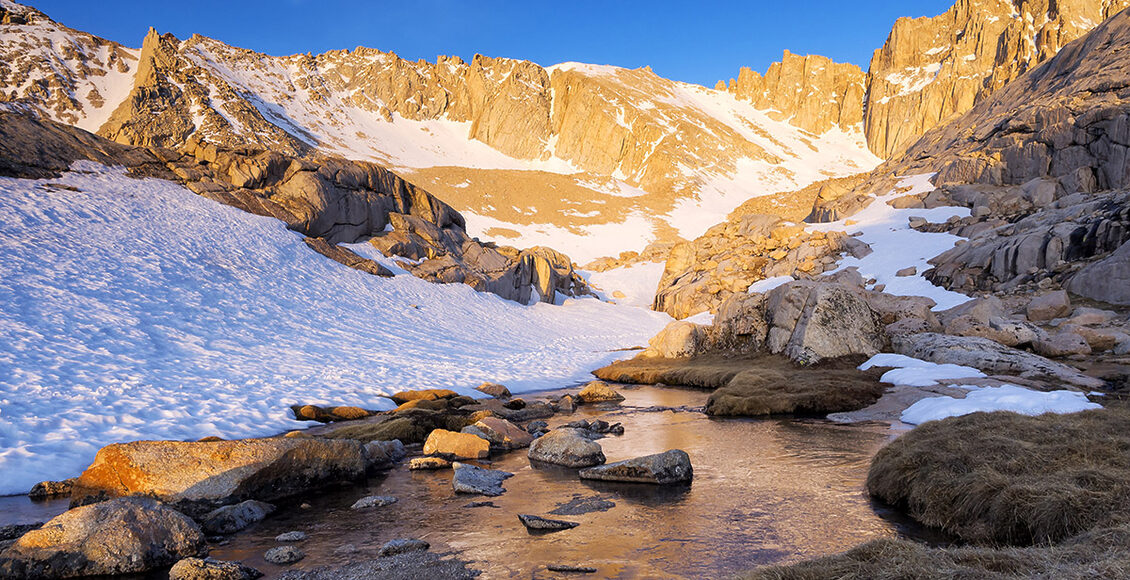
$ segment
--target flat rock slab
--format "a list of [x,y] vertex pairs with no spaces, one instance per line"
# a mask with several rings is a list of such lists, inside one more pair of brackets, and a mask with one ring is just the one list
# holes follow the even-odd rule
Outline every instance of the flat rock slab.
[[597,496],[585,497],[576,494],[575,497],[567,502],[559,503],[556,508],[548,513],[555,515],[580,515],[588,513],[606,511],[616,506],[615,502],[606,499],[598,495]]
[[430,549],[430,544],[422,539],[395,539],[385,543],[379,550],[378,557],[388,557],[410,552],[419,551],[424,551]]
[[269,501],[297,494],[342,481],[356,480],[364,476],[367,467],[360,442],[352,440],[289,438],[267,438],[229,441],[194,442],[166,441],[141,441],[109,445],[98,451],[93,462],[75,482],[72,501],[82,503],[95,499],[134,495],[153,497],[191,516],[199,516],[221,506],[246,499]]
[[498,496],[505,492],[502,484],[504,480],[514,475],[513,473],[497,470],[483,468],[458,462],[453,463],[454,472],[452,483],[455,493],[479,494],[489,496]]
[[661,485],[688,482],[693,479],[693,471],[689,457],[685,451],[675,449],[662,453],[627,460],[580,470],[579,475],[582,479],[657,484]]
[[308,539],[307,533],[300,531],[291,531],[279,535],[275,537],[275,541],[280,542],[295,542],[304,541]]
[[529,530],[542,531],[555,531],[569,529],[577,527],[580,523],[570,521],[551,519],[529,514],[519,514],[518,518]]
[[599,570],[594,567],[579,565],[557,564],[551,564],[546,566],[549,571],[567,573],[580,573],[591,574],[595,573]]
[[432,470],[449,469],[452,465],[452,461],[439,457],[415,457],[410,460],[408,466],[409,470]]
[[376,496],[367,496],[356,501],[350,508],[356,510],[383,507],[396,503],[399,500],[395,497],[374,495]]

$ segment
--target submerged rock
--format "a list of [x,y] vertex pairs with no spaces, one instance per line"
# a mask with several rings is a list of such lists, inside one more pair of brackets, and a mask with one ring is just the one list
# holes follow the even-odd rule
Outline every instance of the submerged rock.
[[263,556],[267,562],[278,565],[287,565],[295,563],[305,558],[305,553],[297,547],[288,545],[272,548],[266,551]]
[[388,557],[410,552],[427,550],[431,547],[428,542],[418,539],[394,539],[383,544],[379,550],[378,557]]
[[539,531],[555,531],[569,529],[579,526],[580,524],[576,522],[544,518],[539,516],[527,514],[519,514],[518,518],[527,529]]
[[261,521],[276,510],[275,506],[268,503],[252,500],[248,500],[238,504],[221,507],[206,514],[200,518],[201,527],[205,533],[210,535],[229,534],[242,530],[254,523]]
[[502,484],[504,480],[514,475],[513,473],[497,470],[483,468],[463,463],[456,462],[453,464],[454,470],[452,483],[455,493],[479,494],[489,496],[498,496],[505,492]]
[[350,508],[356,510],[383,507],[396,503],[398,498],[391,496],[383,496],[376,495],[365,497],[357,500]]
[[186,558],[177,562],[169,571],[169,580],[254,580],[263,576],[262,572],[254,568],[242,565],[240,562],[222,561],[209,558]]
[[660,453],[580,470],[579,475],[582,479],[659,484],[663,485],[687,482],[693,480],[693,470],[688,454],[681,450],[676,449]]
[[275,537],[275,541],[280,542],[294,542],[305,541],[308,537],[306,533],[301,531],[293,531],[289,532],[286,532]]
[[604,463],[605,457],[600,445],[584,436],[584,431],[568,428],[556,429],[537,439],[531,444],[528,454],[529,459],[540,462],[571,467],[587,467]]
[[168,566],[185,557],[201,555],[205,549],[205,538],[196,523],[181,513],[150,498],[120,498],[72,509],[49,521],[41,528],[27,532],[0,556],[0,578],[63,578],[79,576],[137,573]]

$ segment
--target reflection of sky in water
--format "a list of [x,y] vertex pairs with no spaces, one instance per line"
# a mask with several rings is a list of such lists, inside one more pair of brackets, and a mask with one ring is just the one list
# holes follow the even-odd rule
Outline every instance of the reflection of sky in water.
[[[311,538],[300,546],[309,556],[291,568],[305,569],[371,558],[384,541],[405,536],[429,540],[436,552],[458,550],[488,577],[523,577],[554,563],[598,566],[600,577],[716,577],[757,566],[840,552],[867,540],[896,534],[895,525],[877,515],[862,488],[871,456],[889,437],[886,427],[834,425],[816,420],[780,420],[710,419],[699,413],[673,413],[668,411],[605,416],[606,420],[625,422],[626,435],[599,440],[610,462],[674,448],[686,449],[694,463],[695,479],[689,489],[579,481],[573,469],[532,469],[523,450],[497,458],[492,466],[518,474],[504,483],[508,492],[497,498],[453,495],[450,472],[408,472],[403,466],[369,482],[369,489],[346,489],[303,499],[314,506],[306,510],[282,502],[279,513],[224,546],[213,546],[212,557],[241,560],[271,575],[281,570],[262,561],[262,552],[276,545],[273,536],[293,529],[307,532]],[[531,536],[517,520],[516,513],[545,514],[573,498],[597,496],[617,503],[607,511],[557,517],[582,523],[577,529]],[[629,406],[702,406],[708,394],[703,391],[641,387],[623,389]],[[399,503],[378,510],[352,511],[347,508],[356,498],[373,493],[398,496]],[[588,408],[569,417],[554,417],[552,424],[601,414]],[[359,554],[335,555],[333,550],[345,544],[357,545]],[[498,508],[462,508],[474,500],[491,500]]]

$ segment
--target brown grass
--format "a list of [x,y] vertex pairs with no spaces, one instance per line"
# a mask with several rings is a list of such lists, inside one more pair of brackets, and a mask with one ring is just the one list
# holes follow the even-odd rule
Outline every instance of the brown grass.
[[1077,580],[1101,578],[1130,578],[1130,526],[1098,530],[1059,545],[1021,548],[991,548],[981,547],[935,548],[904,540],[886,539],[869,542],[841,554],[811,560],[792,565],[765,567],[740,576],[748,580],[803,580],[850,579],[867,580],[958,579],[962,580],[1036,578],[1051,580]]
[[853,368],[828,370],[810,367],[797,367],[784,372],[770,369],[745,371],[737,375],[725,386],[715,391],[708,400],[705,411],[708,415],[725,416],[760,416],[778,414],[823,414],[858,410],[875,403],[885,391],[885,386],[878,382],[879,375],[874,371],[862,372]]
[[738,374],[756,368],[775,368],[780,366],[785,359],[767,356],[756,357],[728,358],[717,356],[703,356],[686,359],[636,358],[617,362],[597,370],[592,373],[602,380],[632,384],[662,384],[710,389],[715,389],[724,386]]
[[1091,530],[1130,524],[1130,413],[1124,409],[1104,409],[1073,414],[1032,417],[1003,412],[975,414],[923,424],[880,450],[873,460],[866,487],[873,496],[904,509],[919,522],[942,529],[970,542],[1021,545],[1060,541]]

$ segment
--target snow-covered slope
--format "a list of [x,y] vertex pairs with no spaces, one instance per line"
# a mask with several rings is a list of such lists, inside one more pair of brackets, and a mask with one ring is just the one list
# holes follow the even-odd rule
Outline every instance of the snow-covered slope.
[[586,379],[588,371],[623,355],[610,349],[642,344],[670,320],[666,315],[585,299],[550,305],[521,306],[459,284],[435,285],[405,274],[386,280],[347,268],[313,253],[277,220],[255,216],[209,201],[167,181],[131,179],[116,171],[87,163],[60,179],[45,181],[0,179],[0,373],[0,494],[25,492],[35,481],[71,477],[86,466],[100,446],[117,441],[151,438],[193,439],[209,435],[236,437],[271,434],[301,425],[288,417],[290,403],[329,403],[388,408],[381,395],[405,389],[443,387],[466,393],[484,380],[501,382],[518,392],[564,386]]

